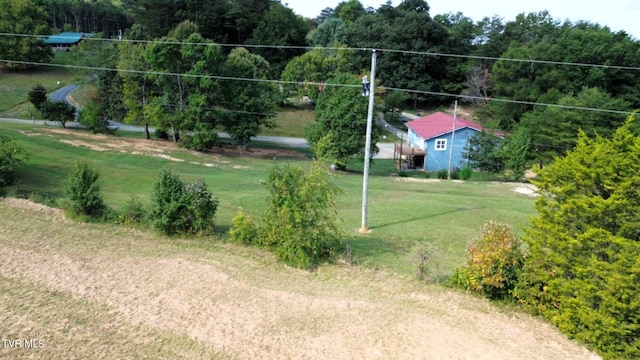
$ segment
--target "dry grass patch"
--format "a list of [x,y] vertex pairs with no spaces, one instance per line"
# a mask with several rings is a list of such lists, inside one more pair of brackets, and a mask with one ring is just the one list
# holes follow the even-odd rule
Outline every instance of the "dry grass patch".
[[[597,357],[567,339],[551,326],[525,315],[498,309],[487,301],[435,287],[424,287],[415,282],[384,272],[347,266],[326,265],[312,273],[285,267],[259,250],[214,243],[210,240],[166,239],[153,234],[107,225],[70,223],[57,211],[15,200],[2,200],[0,204],[0,217],[5,220],[0,233],[0,254],[4,260],[0,265],[1,306],[10,316],[2,328],[12,325],[10,336],[45,337],[52,347],[44,357],[56,356],[59,350],[63,357],[196,357],[221,354],[240,359],[269,358],[313,359],[324,358],[418,359],[423,358],[504,359],[591,359]],[[136,335],[138,345],[125,341]],[[26,306],[16,306],[22,298],[26,299]]]
[[3,339],[35,340],[44,347],[33,349],[0,347],[0,358],[23,359],[33,358],[48,359],[65,359],[82,358],[86,359],[109,358],[189,358],[197,359],[224,358],[219,354],[199,342],[183,335],[161,330],[142,324],[134,324],[104,304],[48,288],[24,278],[0,275],[0,310],[3,315],[0,319],[0,327]]

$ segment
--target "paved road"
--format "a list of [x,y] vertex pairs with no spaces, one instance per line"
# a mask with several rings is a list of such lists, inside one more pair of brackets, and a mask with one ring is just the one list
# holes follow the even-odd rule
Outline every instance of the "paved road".
[[74,85],[68,85],[53,91],[49,96],[50,101],[66,101],[77,109],[78,109],[78,106],[72,101],[70,101],[69,96],[71,92],[78,88],[78,85],[72,84]]
[[[258,136],[252,138],[253,140],[280,144],[291,147],[298,148],[308,148],[309,145],[306,139],[301,138],[266,136]],[[69,94],[79,86],[76,85],[68,85],[52,92],[49,96],[51,101],[66,101],[78,109],[77,104],[72,101]],[[391,159],[394,155],[394,143],[378,143],[379,153],[373,158],[382,159]],[[111,126],[123,131],[136,132],[144,132],[145,127],[125,124],[113,121],[109,121]],[[0,118],[0,121],[36,124],[54,126],[59,126],[59,122],[52,122],[41,120],[28,120],[5,118]],[[384,117],[379,117],[377,120],[380,125],[385,127],[388,131],[406,139],[406,131],[402,131],[394,128],[384,121]],[[82,125],[75,121],[66,123],[66,128],[82,128]],[[219,138],[227,139],[231,137],[226,133],[218,133]],[[155,131],[155,127],[149,127],[150,133]]]
[[[266,136],[256,136],[251,139],[256,141],[260,141],[280,144],[291,147],[298,148],[308,148],[309,145],[305,139],[301,138]],[[393,153],[394,143],[377,143],[380,151],[374,158],[379,159],[389,159],[393,158]],[[53,126],[60,126],[60,122],[52,122],[41,120],[29,120],[10,118],[0,118],[0,121],[9,122],[28,124],[33,124]],[[111,122],[111,125],[123,131],[140,132],[144,132],[144,127],[124,124],[115,122]],[[83,128],[83,126],[77,122],[74,121],[65,123],[67,128]],[[226,133],[219,133],[219,138],[227,139],[231,137]],[[153,132],[155,128],[151,127],[149,129]]]

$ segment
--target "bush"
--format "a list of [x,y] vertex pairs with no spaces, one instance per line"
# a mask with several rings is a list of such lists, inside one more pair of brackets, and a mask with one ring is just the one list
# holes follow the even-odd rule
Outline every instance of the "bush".
[[217,132],[209,125],[201,123],[198,123],[192,135],[184,135],[181,140],[181,144],[186,148],[202,152],[206,152],[217,143],[218,139]]
[[414,251],[418,264],[416,268],[416,277],[421,281],[427,283],[434,282],[439,283],[441,275],[440,272],[440,262],[437,260],[438,252],[431,243],[421,242],[415,247]]
[[257,229],[255,223],[253,219],[248,213],[241,209],[237,214],[232,220],[232,225],[229,231],[229,237],[230,241],[241,244],[248,245],[256,242],[257,238]]
[[213,229],[213,219],[217,210],[218,205],[218,201],[212,198],[212,194],[202,179],[195,183],[191,183],[184,186],[182,196],[180,200],[183,203],[186,210],[183,230],[184,232],[200,234],[210,233]]
[[519,273],[524,263],[525,254],[522,248],[522,242],[513,233],[512,229],[507,224],[491,221],[482,226],[480,239],[469,246],[467,257],[467,265],[461,269],[457,270],[452,278],[452,283],[466,290],[482,294],[491,299],[503,299],[510,298],[517,282]]
[[79,113],[79,122],[89,130],[94,133],[112,134],[115,132],[109,126],[109,121],[102,116],[99,106],[93,103],[88,103]]
[[398,177],[408,177],[408,176],[407,172],[403,171],[398,171]]
[[440,179],[447,179],[448,177],[448,171],[446,169],[442,169],[437,172],[437,177]]
[[466,165],[461,169],[460,174],[460,179],[465,181],[470,179],[473,173],[473,170],[470,165]]
[[212,198],[212,195],[203,181],[186,185],[171,171],[162,170],[154,183],[152,195],[151,217],[155,227],[167,235],[182,233],[198,234],[202,235],[213,230],[213,218],[217,210],[218,201]]
[[457,180],[460,179],[460,171],[457,169],[455,169],[451,171],[451,179]]
[[99,172],[95,170],[89,165],[85,163],[78,163],[68,175],[65,192],[71,201],[72,207],[72,211],[77,215],[86,215],[94,218],[103,215],[106,207],[100,193]]
[[5,192],[4,187],[15,184],[17,179],[16,168],[24,164],[22,159],[25,155],[25,151],[16,145],[15,141],[11,137],[1,134],[0,135],[0,196],[4,196]]
[[124,225],[137,225],[145,223],[147,216],[147,212],[142,203],[138,197],[134,195],[132,195],[125,205],[122,211],[117,218],[117,222]]
[[271,170],[267,178],[266,185],[269,192],[268,201],[268,209],[264,216],[258,237],[261,245],[271,248],[275,253],[277,258],[292,266],[303,268],[309,268],[315,266],[322,260],[334,256],[340,249],[340,235],[336,222],[336,216],[332,209],[335,203],[335,197],[340,191],[328,178],[328,173],[322,167],[321,163],[315,162],[310,173],[306,173],[298,166],[287,164],[283,166],[275,165]]
[[156,137],[159,139],[163,140],[167,140],[169,139],[169,135],[167,131],[163,129],[159,128],[156,128],[155,133]]

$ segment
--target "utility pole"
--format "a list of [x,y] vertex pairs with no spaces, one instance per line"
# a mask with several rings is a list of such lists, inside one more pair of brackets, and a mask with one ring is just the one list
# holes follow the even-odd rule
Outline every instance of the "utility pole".
[[447,176],[448,180],[451,180],[452,160],[453,154],[453,150],[455,135],[456,128],[457,110],[457,99],[454,104],[454,114],[452,130],[451,143],[449,146],[450,151],[449,152],[448,170],[448,174]]
[[368,192],[368,181],[371,153],[370,151],[371,145],[372,128],[374,105],[375,83],[375,75],[377,54],[375,49],[372,50],[371,71],[370,80],[368,92],[369,100],[367,119],[365,153],[363,177],[363,190],[362,213],[362,221],[360,231],[362,233],[368,233],[367,220]]

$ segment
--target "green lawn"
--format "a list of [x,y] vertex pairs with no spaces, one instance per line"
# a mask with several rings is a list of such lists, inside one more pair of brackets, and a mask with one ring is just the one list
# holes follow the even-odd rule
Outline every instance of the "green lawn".
[[[65,68],[50,66],[39,66],[20,71],[11,70],[5,67],[0,67],[0,92],[2,95],[0,98],[0,117],[12,117],[17,118],[30,119],[31,115],[30,110],[38,119],[40,115],[28,101],[28,93],[35,84],[42,84],[48,91],[52,91],[66,85],[74,83],[76,75],[71,71]],[[65,53],[56,53],[52,63],[57,64],[67,63],[69,54]]]
[[304,137],[304,128],[306,125],[315,121],[313,110],[310,106],[298,106],[300,107],[288,108],[283,108],[278,110],[275,119],[276,126],[272,129],[263,129],[260,134],[261,135],[293,137],[302,138]]
[[[438,249],[438,259],[444,272],[448,273],[463,262],[467,244],[476,237],[482,224],[489,220],[498,220],[511,224],[520,234],[533,212],[533,199],[513,192],[513,184],[480,181],[460,182],[438,181],[434,179],[402,178],[387,175],[393,174],[391,160],[376,160],[373,165],[369,186],[368,223],[373,232],[364,236],[357,233],[361,221],[362,175],[356,165],[348,173],[335,173],[334,180],[343,191],[337,210],[345,235],[351,246],[356,263],[375,268],[381,268],[410,276],[417,263],[411,252],[418,242],[427,241]],[[106,202],[116,209],[122,207],[131,195],[137,195],[148,205],[153,180],[160,168],[172,169],[188,182],[202,177],[221,202],[215,223],[219,234],[224,237],[238,208],[244,208],[258,218],[265,209],[266,192],[260,183],[275,160],[203,155],[179,149],[169,149],[163,154],[185,161],[179,162],[150,156],[114,151],[95,151],[61,142],[77,140],[90,141],[83,132],[71,134],[53,134],[47,131],[51,128],[0,123],[0,131],[14,137],[29,153],[26,167],[20,169],[20,184],[9,190],[23,195],[38,194],[36,198],[54,198],[59,202],[64,196],[63,187],[67,172],[79,160],[91,162],[102,174],[103,191]],[[287,160],[305,164],[308,160],[299,160]],[[128,141],[134,140],[122,137],[115,140]]]

